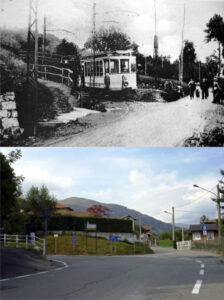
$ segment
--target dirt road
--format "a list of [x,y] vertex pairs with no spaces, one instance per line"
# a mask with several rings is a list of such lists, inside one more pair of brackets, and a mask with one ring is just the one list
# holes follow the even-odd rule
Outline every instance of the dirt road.
[[[222,107],[212,103],[212,93],[210,93],[208,100],[195,99],[191,100],[188,96],[176,102],[168,103],[158,103],[132,102],[128,104],[127,109],[119,118],[110,116],[110,122],[108,122],[106,114],[103,119],[97,115],[93,117],[92,126],[86,128],[80,133],[64,137],[57,137],[46,140],[38,144],[38,146],[162,146],[183,146],[186,139],[190,137],[196,132],[202,132],[207,125],[214,120],[214,116],[223,111],[223,105]],[[97,119],[101,120],[98,123]]]

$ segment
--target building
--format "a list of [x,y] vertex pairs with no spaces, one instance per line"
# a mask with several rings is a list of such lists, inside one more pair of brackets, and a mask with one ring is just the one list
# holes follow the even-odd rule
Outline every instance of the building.
[[[218,227],[216,223],[212,222],[214,220],[210,221],[209,221],[204,224],[202,224],[190,225],[189,230],[191,234],[192,240],[193,241],[214,241],[218,239]],[[203,226],[205,226],[207,230],[205,231],[203,231]]]
[[127,220],[128,220],[132,221],[132,230],[134,233],[135,227],[135,223],[136,219],[133,217],[129,215],[122,217],[122,219]]

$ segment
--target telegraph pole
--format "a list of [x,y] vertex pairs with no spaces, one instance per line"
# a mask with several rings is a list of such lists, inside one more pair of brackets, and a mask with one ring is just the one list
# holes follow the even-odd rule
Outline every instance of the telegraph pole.
[[184,6],[184,12],[183,25],[182,32],[181,47],[180,63],[179,70],[179,80],[182,85],[183,82],[183,62],[184,46],[184,37],[185,21],[185,13],[186,15],[185,8],[185,4]]
[[221,241],[221,215],[220,200],[220,196],[219,183],[217,186],[217,202],[218,218],[218,233],[219,241]]
[[96,30],[96,5],[95,0],[93,0],[93,15],[92,32],[92,44],[93,60],[93,89],[95,86],[95,49],[96,51],[95,46]]
[[175,238],[175,220],[174,211],[174,207],[172,207],[172,239],[174,242]]
[[43,66],[45,62],[45,58],[46,44],[46,16],[44,16],[43,32],[42,48],[42,64]]

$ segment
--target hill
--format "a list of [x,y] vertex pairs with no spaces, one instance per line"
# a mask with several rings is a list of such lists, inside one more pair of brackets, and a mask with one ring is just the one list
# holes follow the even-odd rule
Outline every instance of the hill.
[[102,203],[97,201],[83,198],[75,197],[71,197],[60,201],[59,202],[70,207],[75,210],[85,210],[89,207],[93,205],[99,205],[99,204],[103,205],[107,207],[111,210],[111,217],[123,217],[129,215],[133,216],[136,220],[136,224],[139,224],[140,217],[141,219],[141,224],[145,226],[149,225],[151,226],[151,230],[157,234],[159,234],[165,231],[169,231],[173,229],[172,228],[171,224],[166,223],[147,215],[121,205],[113,204]]

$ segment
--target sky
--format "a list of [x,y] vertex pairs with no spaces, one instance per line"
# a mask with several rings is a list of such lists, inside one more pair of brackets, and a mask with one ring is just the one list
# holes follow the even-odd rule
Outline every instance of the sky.
[[[25,179],[22,186],[24,195],[32,185],[39,187],[44,184],[49,188],[51,194],[54,194],[59,201],[71,197],[81,197],[107,203],[119,204],[134,209],[165,222],[171,223],[171,216],[163,211],[171,212],[173,205],[175,209],[175,223],[187,225],[199,223],[200,217],[205,214],[210,219],[217,217],[217,211],[215,203],[211,199],[212,195],[192,186],[196,184],[216,193],[216,185],[221,178],[220,169],[224,169],[224,152],[223,148],[128,148],[62,148],[21,148],[22,158],[13,165],[17,175],[23,175]],[[5,155],[15,148],[2,148],[1,150]]]
[[[157,11],[159,46],[159,54],[164,55],[170,55],[172,60],[177,59],[180,53],[181,45],[181,35],[183,24],[183,19],[184,3],[186,8],[186,13],[184,39],[189,40],[194,42],[198,60],[205,61],[205,57],[210,56],[217,48],[216,42],[205,43],[205,35],[204,30],[208,21],[215,13],[223,16],[224,8],[224,0],[156,0]],[[153,55],[153,38],[155,30],[154,21],[154,0],[96,0],[96,28],[114,26],[119,28],[140,46],[139,51],[145,55]],[[44,14],[47,18],[47,26],[48,30],[63,29],[73,32],[70,34],[55,32],[60,38],[65,38],[76,43],[82,48],[85,42],[91,33],[92,27],[92,8],[93,0],[39,0],[39,30],[42,31]],[[1,12],[0,25],[7,28],[27,28],[28,20],[28,7],[29,0],[0,0]]]

